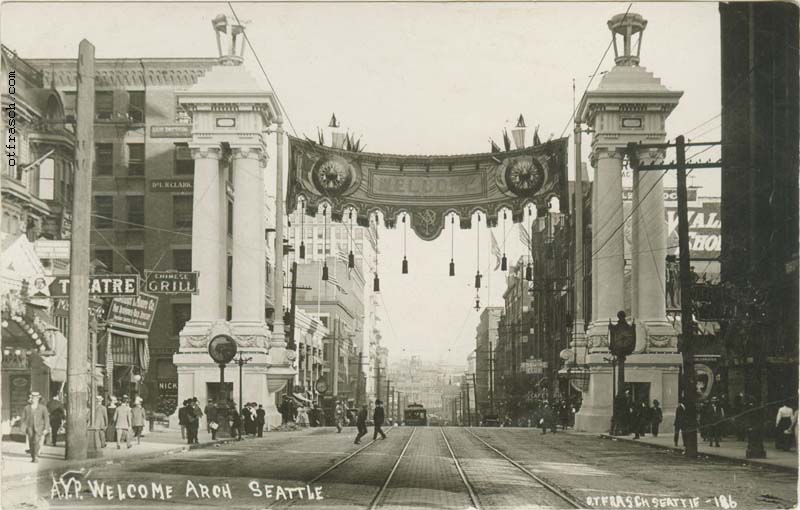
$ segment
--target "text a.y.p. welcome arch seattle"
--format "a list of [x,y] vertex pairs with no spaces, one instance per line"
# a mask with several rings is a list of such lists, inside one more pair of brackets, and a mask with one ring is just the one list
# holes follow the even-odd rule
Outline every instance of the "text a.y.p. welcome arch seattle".
[[334,148],[289,136],[289,177],[287,207],[293,211],[301,201],[307,214],[315,216],[321,204],[330,204],[330,218],[339,222],[346,210],[355,210],[358,224],[367,227],[371,213],[382,212],[387,229],[393,227],[400,212],[409,214],[411,227],[420,238],[426,240],[436,239],[444,228],[446,216],[453,212],[460,217],[460,228],[470,228],[472,214],[481,210],[486,216],[488,226],[496,226],[499,212],[504,208],[511,210],[513,222],[521,222],[527,205],[535,205],[539,210],[548,208],[549,200],[558,198],[562,211],[567,211],[567,138],[561,138],[518,150],[478,154],[442,156],[420,156],[357,152]]

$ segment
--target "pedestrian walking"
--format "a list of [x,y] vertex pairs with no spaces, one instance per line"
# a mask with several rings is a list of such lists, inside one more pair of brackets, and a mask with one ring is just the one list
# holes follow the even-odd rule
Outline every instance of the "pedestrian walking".
[[240,435],[241,423],[241,417],[235,406],[232,402],[230,406],[231,414],[230,418],[231,420],[231,436],[236,437]]
[[116,409],[113,422],[116,430],[117,442],[117,449],[122,448],[120,443],[124,441],[126,448],[131,448],[129,434],[132,427],[132,415],[127,396],[123,396],[121,404]]
[[654,438],[659,436],[658,435],[660,423],[663,421],[663,411],[658,400],[653,400],[653,407],[651,410],[651,432]]
[[343,408],[341,402],[337,402],[335,409],[335,425],[337,429],[337,433],[341,433],[342,429],[342,425],[344,417],[344,413]]
[[118,404],[117,398],[112,395],[108,396],[109,401],[107,409],[107,418],[106,441],[109,442],[117,442],[116,431],[114,424],[114,418]]
[[193,439],[195,444],[199,443],[198,434],[200,421],[204,414],[202,410],[199,405],[197,397],[193,397],[191,403],[192,411],[194,415],[195,420],[191,422],[193,429]]
[[187,414],[189,410],[188,404],[189,400],[184,400],[181,407],[178,412],[179,423],[181,428],[181,438],[185,440],[187,433],[188,418]]
[[703,423],[709,443],[709,446],[720,447],[720,432],[724,417],[724,411],[720,406],[717,398],[713,397],[710,403],[705,407]]
[[289,397],[285,395],[283,398],[279,411],[282,417],[282,425],[289,425],[293,420],[293,412],[291,404]]
[[207,430],[211,435],[211,439],[214,440],[216,439],[216,434],[219,427],[218,418],[218,410],[213,400],[209,400],[205,408],[205,412],[207,423]]
[[256,417],[257,437],[263,437],[263,431],[265,423],[265,411],[262,405],[259,404],[256,413]]
[[679,435],[680,435],[683,443],[685,446],[685,436],[683,436],[683,431],[685,430],[686,422],[686,416],[685,418],[686,409],[684,404],[682,400],[681,400],[676,408],[674,424],[674,444],[677,448],[678,444]]
[[210,414],[211,410],[214,406],[214,402],[213,399],[209,398],[206,405],[203,409],[204,414],[206,415],[207,429],[207,433],[212,433],[211,423],[215,420],[211,420]]
[[778,411],[776,417],[776,432],[775,445],[778,450],[791,451],[793,416],[793,409],[785,403]]
[[46,434],[48,433],[49,417],[46,407],[40,404],[41,396],[39,392],[31,392],[29,395],[29,402],[23,410],[21,421],[21,426],[27,436],[29,448],[33,463],[37,463],[40,450],[44,443]]
[[299,406],[298,411],[297,422],[300,427],[305,428],[309,426],[309,420],[308,413],[305,406]]
[[382,425],[384,424],[385,414],[382,401],[379,399],[375,401],[375,409],[373,415],[374,429],[373,440],[376,440],[379,434],[380,434],[383,440],[386,436],[382,429]]
[[51,432],[51,441],[53,446],[56,446],[58,433],[65,417],[65,412],[63,404],[58,395],[54,395],[51,400],[47,405],[47,410],[49,415],[49,419]]
[[106,448],[106,431],[108,424],[107,408],[103,404],[103,397],[98,395],[96,398],[96,402],[93,426],[96,446],[100,448]]
[[368,414],[368,408],[366,404],[363,404],[357,415],[356,424],[358,432],[354,442],[354,444],[360,444],[360,439],[368,433],[367,423],[366,425]]
[[643,400],[637,405],[636,418],[636,422],[637,436],[642,437],[646,436],[646,433],[649,431],[652,419],[651,412],[651,408],[650,408],[647,400]]
[[141,443],[142,432],[145,424],[146,417],[146,413],[143,407],[141,398],[137,397],[134,402],[134,406],[131,410],[131,423],[134,436],[137,440],[137,444]]

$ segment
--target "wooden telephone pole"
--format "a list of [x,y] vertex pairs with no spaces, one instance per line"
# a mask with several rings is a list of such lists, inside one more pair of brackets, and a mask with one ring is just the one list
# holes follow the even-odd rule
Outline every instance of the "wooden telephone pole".
[[90,371],[86,369],[90,336],[89,325],[89,291],[92,185],[92,172],[94,152],[95,47],[85,39],[80,42],[77,79],[76,170],[74,174],[73,211],[73,224],[70,247],[69,334],[67,365],[67,381],[68,393],[66,425],[66,460],[82,460],[87,458],[88,439],[87,435],[88,409],[87,403]]
[[[632,143],[628,145],[628,154],[634,171],[665,171],[673,169],[677,170],[678,225],[681,305],[681,334],[679,345],[683,360],[683,399],[686,421],[683,433],[687,458],[697,458],[697,442],[696,375],[694,367],[693,313],[691,263],[690,258],[687,183],[687,168],[695,169],[706,168],[720,168],[720,162],[706,162],[686,163],[686,146],[707,146],[720,145],[722,142],[691,143],[687,144],[683,135],[677,137],[674,144],[638,144]],[[638,160],[638,151],[644,149],[666,149],[675,147],[677,160],[671,164],[640,164]]]

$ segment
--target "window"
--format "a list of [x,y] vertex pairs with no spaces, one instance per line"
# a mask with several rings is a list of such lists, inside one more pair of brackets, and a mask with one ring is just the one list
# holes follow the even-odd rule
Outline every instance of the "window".
[[113,271],[113,251],[109,249],[95,249],[94,259],[102,263],[108,271]]
[[187,303],[172,303],[172,311],[173,317],[172,321],[173,327],[173,334],[178,335],[184,327],[191,317],[191,305]]
[[113,117],[113,92],[109,91],[100,91],[95,93],[95,116],[97,120],[111,120]]
[[128,225],[129,228],[136,228],[139,226],[144,225],[144,195],[129,195],[127,198],[127,206],[128,210],[127,221],[133,225]]
[[233,263],[233,259],[231,255],[228,255],[227,260],[227,287],[228,289],[232,289],[232,281]]
[[317,249],[317,254],[320,255],[322,254],[322,248],[320,245]]
[[77,92],[72,91],[68,91],[63,93],[63,99],[65,120],[68,122],[74,122],[76,117]]
[[128,114],[129,120],[135,123],[145,123],[145,91],[129,91],[129,95]]
[[192,196],[173,196],[173,215],[175,228],[187,229],[191,229],[192,225]]
[[173,268],[178,271],[192,271],[192,253],[190,249],[174,249],[173,252]]
[[94,208],[93,215],[95,223],[95,228],[101,229],[102,228],[112,228],[113,224],[113,196],[94,196]]
[[144,176],[145,172],[145,147],[143,143],[135,143],[133,144],[127,144],[128,152],[128,176]]
[[47,158],[39,165],[39,170],[38,197],[44,200],[54,200],[55,182],[55,161],[51,158]]
[[97,175],[112,175],[113,171],[113,144],[109,143],[97,143],[95,146],[95,169]]
[[142,274],[144,266],[144,251],[140,249],[135,249],[133,250],[126,250],[126,254],[125,256],[128,261],[128,264],[132,265],[134,270],[140,274]]
[[192,157],[191,150],[186,143],[175,143],[175,169],[174,173],[177,175],[193,175],[194,171],[194,161]]

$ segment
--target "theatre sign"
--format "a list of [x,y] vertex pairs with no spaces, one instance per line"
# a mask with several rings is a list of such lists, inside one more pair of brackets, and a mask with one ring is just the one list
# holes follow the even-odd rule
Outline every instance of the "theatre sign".
[[[124,297],[137,296],[139,292],[139,276],[135,274],[119,274],[115,275],[93,275],[89,277],[89,295],[93,297]],[[57,298],[68,298],[70,279],[66,276],[60,276],[55,278],[49,287],[50,293],[50,297]]]

